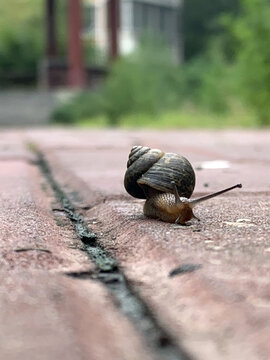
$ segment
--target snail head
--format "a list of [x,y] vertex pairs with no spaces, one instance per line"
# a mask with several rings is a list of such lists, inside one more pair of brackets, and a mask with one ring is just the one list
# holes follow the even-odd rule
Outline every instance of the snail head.
[[199,219],[194,215],[193,210],[194,206],[198,204],[199,203],[217,196],[236,188],[242,188],[242,184],[237,184],[228,188],[226,188],[217,192],[193,199],[189,199],[184,197],[180,197],[178,192],[177,187],[174,181],[170,181],[173,188],[173,192],[175,197],[175,204],[179,211],[179,215],[176,220],[175,223],[184,224],[193,218]]

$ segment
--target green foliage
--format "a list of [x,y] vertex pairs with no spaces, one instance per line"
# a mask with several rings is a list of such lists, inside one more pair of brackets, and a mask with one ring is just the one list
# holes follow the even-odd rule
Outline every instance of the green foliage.
[[[103,87],[96,93],[83,93],[73,99],[71,103],[64,104],[54,115],[54,120],[88,124],[92,122],[100,125],[141,126],[175,127],[180,126],[212,126],[216,127],[268,125],[270,121],[270,49],[268,45],[270,41],[270,0],[241,0],[241,11],[232,15],[223,16],[219,26],[224,28],[217,36],[212,38],[208,43],[207,50],[180,66],[175,64],[168,49],[156,43],[144,43],[134,54],[120,59],[113,65],[109,76]],[[189,111],[188,103],[195,111]]]
[[[191,97],[196,104],[215,112],[219,112],[230,111],[231,103],[242,101],[247,109],[253,109],[253,116],[257,116],[257,123],[260,125],[270,125],[270,49],[269,45],[270,39],[270,0],[240,0],[238,4],[239,8],[235,8],[235,11],[216,19],[215,24],[219,24],[223,29],[218,35],[209,39],[209,33],[206,38],[208,42],[207,49],[203,53],[187,63],[186,69],[187,85],[191,81],[191,86],[186,86],[186,89],[190,89]],[[195,4],[196,0],[192,0],[188,6]]]
[[[119,60],[114,65],[107,81],[102,89],[95,93],[91,92],[82,93],[72,99],[72,101],[62,105],[52,116],[55,121],[66,123],[81,122],[91,118],[96,119],[107,118],[107,125],[124,125],[123,119],[141,119],[140,124],[143,119],[161,119],[162,124],[164,118],[162,114],[178,113],[182,106],[187,103],[196,104],[205,115],[212,111],[216,123],[220,119],[218,115],[229,111],[230,101],[230,86],[229,77],[230,69],[221,53],[219,45],[217,42],[207,54],[180,66],[175,65],[166,49],[155,45],[144,45],[134,54]],[[183,123],[178,116],[173,116],[173,125],[178,119],[180,127]]]
[[200,108],[202,107],[197,107],[192,104],[184,104],[180,109],[176,110],[166,111],[154,117],[146,114],[138,114],[126,116],[120,119],[119,124],[121,127],[134,128],[146,128],[144,127],[161,129],[174,128],[213,128],[220,129],[218,128],[245,127],[253,127],[258,126],[252,113],[253,112],[249,112],[239,104],[235,104],[229,113],[217,113]]
[[70,124],[82,119],[96,117],[100,115],[104,112],[104,100],[102,92],[81,92],[70,100],[60,105],[55,111],[52,116],[52,120],[58,123]]
[[179,68],[173,62],[169,52],[166,48],[155,43],[147,44],[139,48],[135,53],[129,56],[121,58],[113,65],[110,76],[102,88],[96,93],[87,92],[75,97],[72,102],[62,106],[53,115],[53,119],[57,121],[70,122],[87,117],[103,114],[107,117],[111,125],[116,125],[122,116],[139,112],[153,115],[170,108],[175,108],[179,106],[181,99],[181,81]]
[[208,49],[209,41],[212,37],[223,33],[224,29],[221,25],[218,20],[222,14],[226,13],[233,14],[237,13],[239,9],[239,0],[217,0],[213,1],[197,0],[184,0],[183,18],[184,43],[185,45],[184,52],[186,61],[201,55]]
[[0,20],[0,78],[7,74],[14,74],[17,76],[33,76],[36,72],[37,60],[40,56],[43,46],[42,29],[43,25],[42,20],[42,10],[43,0],[13,0],[11,1],[0,1],[0,11],[1,15]]
[[[179,109],[171,110],[163,112],[154,116],[149,114],[140,114],[140,113],[125,115],[119,119],[118,126],[126,128],[155,128],[160,129],[183,128],[217,128],[215,129],[226,128],[254,127],[258,126],[253,113],[240,104],[234,104],[230,112],[224,113],[216,113],[202,109],[201,107],[197,107],[192,104],[185,104]],[[75,123],[77,126],[84,127],[104,127],[110,125],[107,118],[103,116],[94,116],[96,117],[78,119]]]
[[239,93],[247,103],[253,107],[261,124],[266,125],[270,125],[270,49],[269,45],[270,41],[270,4],[269,0],[242,0],[242,10],[241,15],[235,18],[230,18],[227,22],[227,27],[235,41],[235,54],[236,58],[235,71],[235,77],[238,84],[238,89]]
[[227,112],[229,105],[229,98],[228,94],[229,90],[229,85],[228,78],[229,68],[222,56],[218,52],[212,51],[202,56],[198,57],[192,60],[181,68],[180,71],[182,75],[182,95],[185,100],[188,100],[200,106],[204,109],[217,113]]
[[155,114],[163,110],[179,105],[180,97],[178,93],[180,82],[177,66],[173,62],[167,48],[157,46],[152,44],[152,45],[143,46],[132,55],[121,59],[115,64],[104,90],[104,96],[107,101],[105,111],[112,123],[115,123],[120,116],[131,113],[137,112]]

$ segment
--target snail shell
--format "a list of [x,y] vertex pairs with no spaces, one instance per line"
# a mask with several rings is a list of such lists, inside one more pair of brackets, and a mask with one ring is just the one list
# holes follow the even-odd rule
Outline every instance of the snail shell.
[[124,182],[124,185],[128,193],[134,197],[143,199],[147,198],[148,192],[152,189],[158,192],[173,193],[172,181],[174,181],[180,196],[188,198],[192,195],[195,185],[195,173],[189,161],[184,157],[180,155],[172,153],[165,153],[157,149],[150,149],[149,147],[135,146],[130,151]]

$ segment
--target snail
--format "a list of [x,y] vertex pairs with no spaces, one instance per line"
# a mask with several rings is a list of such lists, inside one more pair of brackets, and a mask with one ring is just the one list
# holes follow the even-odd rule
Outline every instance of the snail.
[[238,184],[214,193],[197,198],[189,199],[193,192],[195,185],[195,174],[191,164],[186,158],[180,155],[172,153],[165,153],[160,150],[141,146],[134,146],[131,150],[127,164],[127,168],[124,180],[124,186],[128,193],[134,197],[142,199],[146,199],[143,210],[145,216],[162,220],[162,221],[184,225],[185,223],[193,218],[199,220],[193,213],[193,207],[199,203],[219,195],[236,188],[241,188],[242,184]]

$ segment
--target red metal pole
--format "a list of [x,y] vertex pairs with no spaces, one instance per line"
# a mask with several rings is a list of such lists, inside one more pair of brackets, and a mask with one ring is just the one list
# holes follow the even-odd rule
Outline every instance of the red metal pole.
[[83,62],[83,52],[81,38],[81,5],[80,0],[68,0],[68,82],[69,86],[74,87],[83,87],[85,83],[84,71]]
[[119,21],[119,0],[108,0],[107,10],[108,28],[109,50],[109,55],[111,60],[115,60],[117,58],[119,49],[118,39]]

